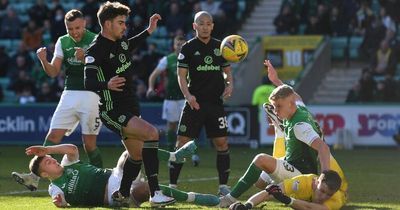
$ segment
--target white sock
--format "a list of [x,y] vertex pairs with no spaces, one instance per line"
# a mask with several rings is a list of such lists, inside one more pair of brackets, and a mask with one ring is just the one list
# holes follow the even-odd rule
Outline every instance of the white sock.
[[170,152],[169,162],[170,161],[171,162],[175,162],[176,160],[175,152]]
[[226,195],[227,198],[233,202],[236,202],[237,200],[237,199],[230,195],[230,193]]

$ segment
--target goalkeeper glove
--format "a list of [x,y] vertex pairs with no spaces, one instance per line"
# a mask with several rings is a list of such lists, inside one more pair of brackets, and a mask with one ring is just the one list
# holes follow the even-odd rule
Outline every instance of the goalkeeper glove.
[[293,202],[295,200],[290,197],[283,194],[281,188],[277,185],[271,184],[267,186],[265,190],[277,200],[287,205],[291,205]]

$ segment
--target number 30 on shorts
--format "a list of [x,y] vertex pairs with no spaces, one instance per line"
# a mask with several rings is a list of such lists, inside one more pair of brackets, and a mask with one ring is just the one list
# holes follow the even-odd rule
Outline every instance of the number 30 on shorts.
[[219,125],[219,129],[223,129],[229,127],[227,125],[227,121],[226,117],[220,117],[219,119],[218,117]]

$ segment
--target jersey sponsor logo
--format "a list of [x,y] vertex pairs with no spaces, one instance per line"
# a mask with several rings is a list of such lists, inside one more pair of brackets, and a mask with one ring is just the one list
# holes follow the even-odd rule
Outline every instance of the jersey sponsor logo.
[[77,185],[79,180],[79,171],[75,169],[72,169],[67,171],[67,176],[72,178],[70,178],[69,182],[68,180],[67,188],[67,192],[70,193],[70,194],[75,192],[76,190]]
[[217,48],[215,49],[214,50],[214,54],[217,56],[221,56],[221,53],[219,49]]
[[207,56],[204,58],[204,62],[207,64],[211,64],[213,61],[212,57],[211,56]]
[[88,57],[85,57],[85,62],[86,64],[93,63],[95,61],[94,57],[90,56],[86,56]]
[[198,71],[218,71],[220,70],[220,66],[208,65],[200,65],[195,69]]
[[178,60],[182,60],[186,57],[181,53],[179,53],[178,58]]
[[125,63],[126,59],[126,58],[125,54],[119,54],[119,60],[121,63]]
[[119,122],[122,123],[126,120],[126,116],[124,115],[120,115],[118,119]]
[[197,51],[193,54],[196,55],[200,55],[200,53],[201,52]]
[[121,47],[125,50],[129,49],[128,48],[128,44],[124,41],[121,42]]
[[118,74],[123,72],[130,67],[131,63],[131,61],[128,62],[117,68],[116,73]]

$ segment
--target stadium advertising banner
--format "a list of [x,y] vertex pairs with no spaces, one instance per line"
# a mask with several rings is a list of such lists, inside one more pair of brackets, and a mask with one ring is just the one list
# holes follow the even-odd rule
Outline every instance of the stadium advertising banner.
[[[307,106],[310,111],[311,111],[323,130],[327,143],[331,145],[335,143],[341,137],[337,134],[343,129],[350,134],[345,137],[344,141],[353,141],[354,145],[365,146],[393,146],[396,144],[391,137],[398,132],[400,128],[400,108],[397,106],[358,106],[350,105],[348,106]],[[272,144],[274,139],[274,134],[273,127],[269,126],[267,122],[264,120],[260,122],[260,144]],[[263,113],[263,119],[266,119],[265,113]]]
[[[291,80],[296,78],[305,65],[312,57],[314,51],[322,40],[324,38],[321,36],[265,36],[263,39],[263,45],[266,59],[270,59],[272,63],[277,70],[280,79],[285,80]],[[263,68],[262,72],[266,71]]]
[[[9,106],[5,105],[0,107],[0,145],[25,145],[42,144],[50,126],[51,118],[55,109],[55,105],[45,105]],[[227,121],[230,144],[247,144],[249,139],[258,139],[258,122],[254,120],[257,115],[257,111],[253,107],[249,106],[247,107],[227,107]],[[162,120],[161,116],[162,108],[162,104],[144,104],[141,108],[142,118],[151,123],[159,129],[166,129],[166,121]],[[120,138],[103,125],[97,140],[99,145],[120,145]],[[81,138],[80,125],[70,136],[63,139],[65,143],[81,144]],[[166,145],[166,141],[163,135],[160,139],[160,145]],[[207,141],[203,138],[200,138],[198,144],[202,145]]]

